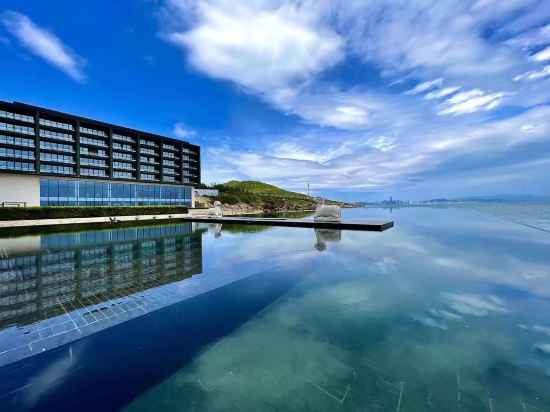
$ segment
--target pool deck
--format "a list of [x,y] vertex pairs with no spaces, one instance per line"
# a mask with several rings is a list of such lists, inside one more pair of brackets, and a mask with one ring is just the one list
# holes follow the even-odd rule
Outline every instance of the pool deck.
[[257,225],[292,227],[309,228],[344,230],[367,231],[374,231],[381,232],[394,227],[394,221],[364,220],[343,220],[338,222],[328,221],[318,221],[303,219],[275,218],[230,217],[211,217],[193,216],[183,218],[180,220],[195,222],[246,224]]

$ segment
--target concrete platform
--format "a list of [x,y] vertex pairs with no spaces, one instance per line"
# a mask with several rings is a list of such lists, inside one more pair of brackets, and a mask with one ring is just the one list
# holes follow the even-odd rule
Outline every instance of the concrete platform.
[[334,222],[318,221],[302,219],[274,218],[231,217],[202,217],[194,216],[192,217],[185,217],[180,220],[193,222],[226,223],[260,225],[289,227],[312,228],[332,229],[341,230],[370,231],[382,232],[393,227],[394,221],[358,220],[345,220],[338,222]]

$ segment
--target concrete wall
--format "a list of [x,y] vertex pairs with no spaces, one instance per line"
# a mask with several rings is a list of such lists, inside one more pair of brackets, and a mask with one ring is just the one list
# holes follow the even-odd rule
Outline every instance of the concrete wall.
[[3,202],[26,202],[28,206],[40,206],[40,180],[39,176],[30,176],[4,173],[0,173],[0,204]]

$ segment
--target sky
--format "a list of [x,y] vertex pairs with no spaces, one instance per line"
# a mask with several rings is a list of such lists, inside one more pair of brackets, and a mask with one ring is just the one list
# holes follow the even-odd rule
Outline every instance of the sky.
[[259,180],[304,193],[308,184],[314,194],[345,200],[420,199],[508,194],[550,196],[550,1],[534,0],[154,0],[77,2],[73,1],[3,0],[0,9],[1,100],[29,103],[186,140],[201,146],[203,182],[218,183],[230,180]]

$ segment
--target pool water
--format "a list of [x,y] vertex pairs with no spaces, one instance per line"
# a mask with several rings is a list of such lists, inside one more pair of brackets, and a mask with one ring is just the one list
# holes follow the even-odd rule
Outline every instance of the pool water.
[[175,224],[0,239],[0,410],[81,411],[466,411],[550,411],[550,234],[474,208],[449,208],[362,209],[344,210],[344,218],[392,218],[396,227],[382,233],[236,225]]

